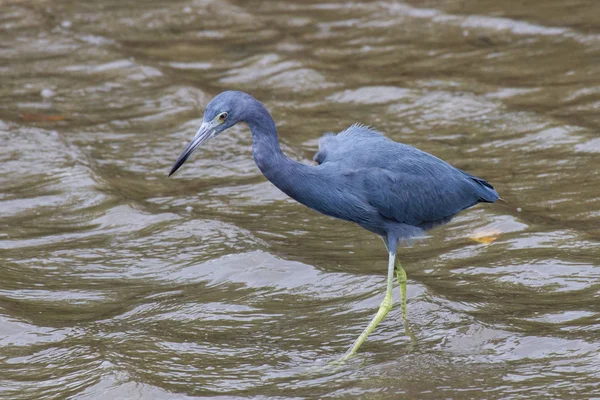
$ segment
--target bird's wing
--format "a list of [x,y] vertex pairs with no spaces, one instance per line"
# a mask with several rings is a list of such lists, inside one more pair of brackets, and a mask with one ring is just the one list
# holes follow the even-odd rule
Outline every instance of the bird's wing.
[[335,137],[336,137],[334,133],[329,132],[324,134],[319,141],[319,148],[316,154],[314,155],[313,160],[319,164],[323,164],[326,160],[332,149],[335,150]]
[[434,226],[435,222],[446,220],[462,210],[482,201],[493,202],[498,199],[498,195],[491,185],[484,180],[457,169],[439,158],[410,146],[390,140],[376,131],[361,125],[354,125],[336,135],[328,134],[321,138],[315,159],[323,168],[333,171],[343,172],[345,184],[354,195],[358,195],[381,215],[388,219],[415,226]]
[[348,156],[347,151],[354,150],[354,146],[348,144],[366,142],[376,140],[386,140],[380,133],[371,128],[361,124],[356,123],[337,134],[329,132],[324,134],[319,141],[319,149],[313,158],[319,165],[328,162],[344,159]]
[[402,171],[379,168],[370,168],[361,172],[365,189],[366,200],[382,215],[386,218],[407,224],[426,228],[447,220],[457,213],[482,201],[494,202],[499,196],[486,181],[471,176],[447,164],[424,164],[413,164],[410,169]]

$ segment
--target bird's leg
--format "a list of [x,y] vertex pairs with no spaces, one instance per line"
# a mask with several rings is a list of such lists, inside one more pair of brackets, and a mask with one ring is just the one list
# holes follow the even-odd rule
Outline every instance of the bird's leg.
[[407,282],[407,276],[405,271],[401,265],[400,261],[396,258],[395,268],[397,281],[400,288],[401,302],[402,316],[406,323],[407,315],[407,294],[406,290]]
[[400,288],[401,303],[400,303],[404,325],[405,332],[409,337],[413,346],[417,346],[417,339],[412,331],[409,326],[407,315],[407,276],[405,271],[401,265],[400,261],[397,258],[395,266],[397,280]]
[[348,351],[344,355],[340,361],[344,361],[346,360],[356,353],[360,346],[364,343],[368,336],[385,317],[392,307],[392,299],[393,277],[394,269],[395,253],[389,252],[388,274],[386,294],[383,301],[380,306],[378,312],[366,328],[355,341]]

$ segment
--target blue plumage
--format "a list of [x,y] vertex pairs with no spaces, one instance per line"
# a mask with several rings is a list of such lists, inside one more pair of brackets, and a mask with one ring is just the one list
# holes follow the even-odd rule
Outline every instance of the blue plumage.
[[[324,214],[356,223],[365,228],[384,237],[388,246],[395,248],[398,240],[420,235],[426,230],[449,221],[455,214],[480,202],[495,202],[498,198],[498,194],[489,183],[452,166],[439,158],[410,146],[393,141],[367,126],[356,124],[337,134],[327,133],[320,140],[319,149],[314,158],[318,166],[308,166],[287,158],[281,151],[274,122],[264,105],[246,93],[229,91],[216,96],[209,104],[205,113],[203,126],[211,124],[222,112],[227,114],[226,121],[217,121],[207,136],[212,137],[238,122],[245,122],[250,126],[253,136],[253,155],[258,166],[265,176],[282,191],[301,203]],[[172,169],[172,174],[189,155],[189,146]]]
[[[337,171],[345,171],[345,176],[342,180],[352,179],[353,194],[360,193],[359,199],[363,204],[363,210],[372,208],[381,218],[374,216],[365,221],[357,222],[354,215],[346,215],[345,219],[353,221],[374,232],[384,236],[393,233],[400,239],[422,234],[422,231],[447,222],[457,213],[480,202],[496,202],[498,195],[491,185],[484,180],[453,167],[439,158],[410,146],[390,140],[380,133],[362,125],[356,124],[336,135],[329,133],[323,136],[319,143],[319,150],[314,158],[321,170],[333,180],[340,179],[335,177]],[[313,200],[309,206],[325,213]]]
[[392,141],[369,127],[356,124],[337,134],[327,133],[320,140],[319,149],[314,158],[318,165],[310,166],[291,160],[283,154],[279,145],[275,124],[264,105],[245,92],[227,91],[216,96],[208,105],[200,128],[193,139],[176,161],[168,176],[173,174],[202,143],[239,122],[248,123],[253,136],[252,150],[256,164],[269,181],[295,200],[324,214],[356,223],[366,229],[383,237],[389,252],[388,273],[386,296],[375,317],[346,353],[343,360],[353,355],[391,308],[393,275],[395,270],[405,302],[406,275],[399,263],[395,264],[398,240],[422,235],[423,231],[447,222],[457,213],[480,202],[496,202],[498,194],[488,182],[451,166],[439,158],[410,146]]

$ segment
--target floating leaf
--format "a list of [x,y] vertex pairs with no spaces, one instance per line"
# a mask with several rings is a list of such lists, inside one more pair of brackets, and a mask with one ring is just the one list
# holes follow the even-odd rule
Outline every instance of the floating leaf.
[[470,239],[482,244],[488,245],[495,241],[499,236],[502,232],[501,231],[496,229],[491,229],[493,230],[483,230],[479,232],[477,232],[470,236]]
[[49,122],[60,121],[65,120],[65,117],[61,115],[49,115],[41,114],[27,113],[23,113],[21,114],[20,115],[21,119],[25,121],[51,121]]

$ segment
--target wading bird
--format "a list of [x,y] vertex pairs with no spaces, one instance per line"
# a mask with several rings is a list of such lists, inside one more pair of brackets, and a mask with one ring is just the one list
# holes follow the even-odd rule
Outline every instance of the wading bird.
[[389,253],[386,295],[376,315],[344,355],[342,361],[353,355],[392,307],[392,290],[395,270],[401,289],[406,280],[406,275],[399,262],[395,264],[397,246],[400,240],[423,235],[424,231],[448,222],[460,211],[482,202],[493,203],[500,197],[489,183],[452,166],[439,158],[410,146],[393,141],[365,126],[356,124],[337,134],[326,134],[320,139],[319,149],[314,158],[318,165],[311,166],[297,162],[285,156],[280,147],[275,123],[265,106],[250,95],[239,91],[227,91],[218,95],[207,104],[201,126],[192,140],[175,162],[169,174],[174,174],[200,145],[239,122],[249,124],[253,139],[252,151],[257,166],[267,179],[289,196],[304,205],[326,215],[353,222],[382,237]]

